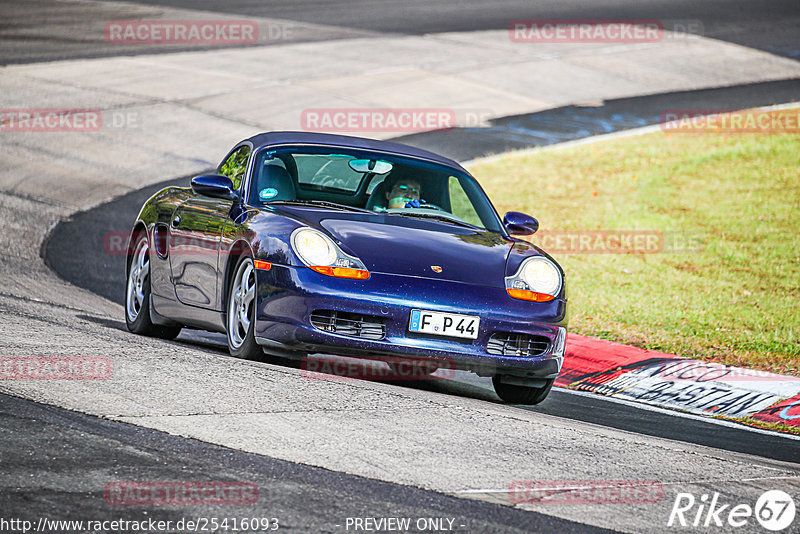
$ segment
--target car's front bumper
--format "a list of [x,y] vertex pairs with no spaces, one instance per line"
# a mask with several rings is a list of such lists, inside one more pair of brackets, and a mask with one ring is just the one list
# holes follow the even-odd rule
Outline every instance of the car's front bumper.
[[[483,375],[506,373],[539,378],[553,378],[559,373],[563,359],[567,316],[566,300],[558,299],[543,304],[512,299],[503,288],[479,286],[444,280],[372,273],[368,280],[352,280],[326,276],[303,267],[273,265],[271,270],[258,270],[258,293],[255,337],[266,349],[321,353],[361,357],[407,357],[445,361],[456,368],[473,370]],[[411,309],[419,309],[480,316],[478,339],[460,339],[408,332]],[[311,314],[318,310],[333,310],[376,317],[383,320],[385,334],[382,339],[367,339],[325,331],[312,325]],[[549,339],[549,347],[539,356],[500,355],[487,353],[487,344],[491,335],[497,332],[525,334]]]

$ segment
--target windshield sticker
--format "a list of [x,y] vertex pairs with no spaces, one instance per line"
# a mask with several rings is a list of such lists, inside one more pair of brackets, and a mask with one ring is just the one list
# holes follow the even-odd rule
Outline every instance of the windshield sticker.
[[259,193],[259,198],[263,200],[268,200],[278,195],[278,190],[274,188],[264,188],[266,189],[262,189]]

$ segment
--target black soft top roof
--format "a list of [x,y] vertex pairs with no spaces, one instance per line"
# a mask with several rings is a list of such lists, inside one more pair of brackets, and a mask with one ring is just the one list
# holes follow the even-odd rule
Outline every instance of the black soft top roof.
[[466,173],[462,166],[453,160],[425,150],[397,143],[349,136],[311,132],[289,131],[275,131],[256,135],[248,139],[253,145],[254,150],[264,147],[284,145],[322,145],[326,146],[350,148],[390,153],[395,155],[412,157],[426,160],[444,165]]

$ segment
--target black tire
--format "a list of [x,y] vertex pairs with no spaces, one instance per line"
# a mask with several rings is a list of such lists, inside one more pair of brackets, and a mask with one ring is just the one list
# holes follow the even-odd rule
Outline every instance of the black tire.
[[[149,271],[149,242],[146,234],[140,232],[132,236],[131,245],[128,251],[125,302],[125,317],[128,330],[136,334],[170,340],[178,336],[182,327],[155,325],[151,320],[150,305],[151,286]],[[139,261],[140,253],[147,265],[147,272],[141,277],[137,276],[142,266]]]
[[549,379],[544,386],[538,387],[514,385],[502,383],[499,376],[494,376],[492,380],[495,391],[502,400],[508,403],[514,404],[535,405],[540,403],[545,400],[553,386],[555,379]]
[[[240,321],[232,312],[237,308],[241,310],[241,301],[237,295],[237,286],[243,274],[243,270],[249,267],[253,280],[253,291],[255,291],[255,270],[252,259],[246,255],[242,255],[236,265],[227,291],[226,312],[226,335],[230,354],[235,357],[250,360],[266,360],[262,347],[256,343],[254,334],[256,301],[255,294],[246,307],[250,318],[249,324],[245,332]],[[238,321],[234,325],[232,321]]]

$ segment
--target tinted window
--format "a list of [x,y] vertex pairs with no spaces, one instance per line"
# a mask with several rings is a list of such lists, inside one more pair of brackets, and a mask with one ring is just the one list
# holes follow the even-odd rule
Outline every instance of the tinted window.
[[502,228],[499,218],[485,194],[473,178],[450,167],[406,157],[339,147],[292,146],[260,150],[256,156],[249,202],[257,206],[283,202],[337,204],[391,216],[420,218],[443,223],[501,232]]
[[352,156],[333,154],[295,154],[294,159],[297,169],[297,178],[300,186],[311,185],[320,188],[331,189],[350,192],[355,192],[358,188],[364,175],[350,168],[349,162],[356,158]]
[[475,207],[462,186],[461,182],[458,178],[451,176],[449,180],[450,212],[461,219],[471,224],[478,226],[482,225],[481,219],[476,210]]
[[233,152],[219,168],[218,173],[229,177],[233,183],[234,189],[239,189],[245,174],[251,150],[249,146],[244,145]]

